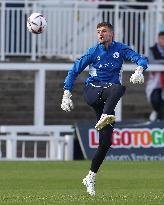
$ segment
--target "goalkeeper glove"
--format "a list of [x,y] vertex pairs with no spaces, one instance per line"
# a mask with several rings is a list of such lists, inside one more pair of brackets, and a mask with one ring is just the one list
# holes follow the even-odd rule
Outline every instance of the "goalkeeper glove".
[[72,103],[71,96],[72,96],[70,91],[69,90],[65,90],[63,95],[61,107],[64,111],[69,112],[74,108],[73,101]]
[[135,71],[131,76],[130,78],[130,82],[134,83],[132,84],[137,84],[137,83],[141,84],[144,83],[143,68],[140,66],[138,66]]

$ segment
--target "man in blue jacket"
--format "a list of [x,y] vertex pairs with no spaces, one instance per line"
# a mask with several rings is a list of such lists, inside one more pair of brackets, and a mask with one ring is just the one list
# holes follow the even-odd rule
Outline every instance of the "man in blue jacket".
[[96,195],[95,194],[95,182],[96,174],[105,157],[107,152],[112,144],[112,138],[113,126],[115,121],[115,117],[114,110],[118,102],[125,92],[125,87],[121,84],[120,80],[120,76],[122,65],[125,60],[129,60],[137,64],[137,68],[130,78],[130,82],[135,83],[133,84],[140,83],[138,84],[144,83],[144,79],[143,72],[147,67],[147,59],[143,57],[124,44],[117,42],[113,40],[114,33],[113,32],[113,27],[110,23],[102,22],[97,25],[97,30],[98,44],[90,49],[79,59],[75,61],[75,62],[69,71],[67,76],[64,82],[64,92],[61,107],[66,112],[73,110],[73,103],[71,99],[71,92],[73,89],[76,78],[89,64],[89,73],[88,77],[85,82],[84,93],[84,97],[88,105],[92,107],[96,113],[97,123],[95,127],[99,132],[99,145],[94,157],[93,157],[89,173],[83,180],[83,184],[87,187],[87,192],[92,196]]

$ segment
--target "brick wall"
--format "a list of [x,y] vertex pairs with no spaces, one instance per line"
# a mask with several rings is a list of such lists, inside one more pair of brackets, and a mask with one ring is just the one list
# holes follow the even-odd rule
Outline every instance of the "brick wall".
[[[22,125],[20,124],[28,125],[33,124],[34,84],[34,73],[29,71],[28,72],[22,71],[1,71],[0,80],[0,124],[7,125]],[[70,113],[66,113],[62,111],[60,107],[63,91],[63,81],[68,72],[60,71],[49,71],[46,75],[46,96],[45,119],[45,123],[50,125],[55,124],[73,124],[79,121],[92,120],[96,119],[94,113],[90,107],[84,102],[82,89],[83,87],[82,81],[87,77],[87,72],[83,72],[78,78],[75,84],[75,87],[72,93],[73,95],[73,100],[75,105],[75,109]],[[151,109],[149,104],[147,102],[144,91],[144,85],[134,85],[129,83],[129,79],[131,72],[124,72],[123,78],[123,82],[127,87],[127,91],[123,98],[123,120],[143,120],[148,119],[148,116]]]

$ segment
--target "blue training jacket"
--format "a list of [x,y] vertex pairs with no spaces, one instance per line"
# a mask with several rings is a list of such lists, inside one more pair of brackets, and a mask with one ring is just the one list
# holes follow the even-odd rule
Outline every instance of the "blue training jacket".
[[87,52],[79,59],[75,61],[75,62],[69,71],[67,77],[65,78],[64,85],[64,90],[67,90],[72,91],[77,76],[89,65],[89,75],[86,81],[85,82],[86,84],[96,82],[102,82],[116,84],[120,84],[120,73],[124,60],[130,60],[130,61],[135,63],[139,66],[142,66],[144,70],[147,68],[147,64],[148,64],[147,58],[143,57],[126,45],[115,41],[113,41],[110,45],[108,49],[106,50],[103,44],[98,43],[97,45],[91,48],[89,48]]

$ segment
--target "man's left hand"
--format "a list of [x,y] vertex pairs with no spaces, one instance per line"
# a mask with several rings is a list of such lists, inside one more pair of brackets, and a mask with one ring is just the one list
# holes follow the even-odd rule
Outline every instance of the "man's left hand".
[[137,83],[141,84],[145,82],[144,81],[143,68],[140,66],[138,66],[135,71],[131,76],[130,78],[130,82],[134,83],[132,84],[137,84]]

